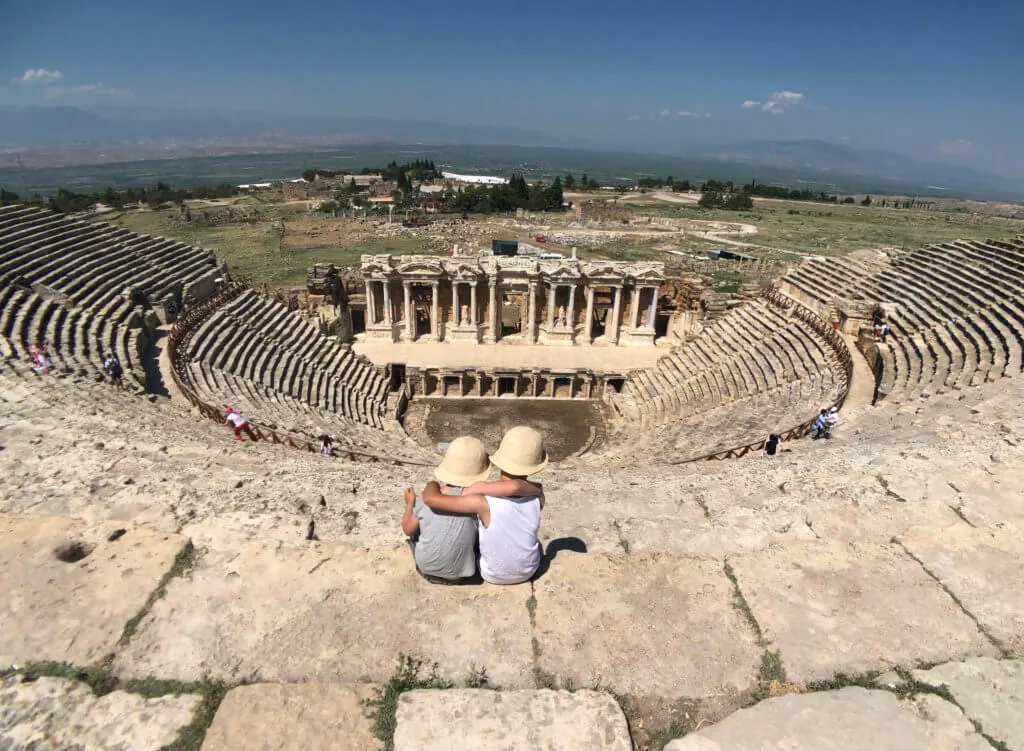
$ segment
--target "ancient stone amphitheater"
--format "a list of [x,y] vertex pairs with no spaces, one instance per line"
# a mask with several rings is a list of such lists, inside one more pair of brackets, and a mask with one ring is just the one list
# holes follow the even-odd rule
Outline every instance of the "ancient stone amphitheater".
[[[545,472],[544,565],[533,582],[515,587],[430,585],[416,575],[400,534],[401,490],[425,483],[438,456],[409,438],[398,420],[406,396],[394,376],[328,337],[301,315],[235,281],[208,251],[21,206],[0,208],[0,460],[2,467],[0,571],[7,595],[0,628],[0,747],[11,748],[788,749],[1024,749],[1024,512],[1022,335],[1024,331],[1024,242],[960,242],[910,251],[807,260],[766,295],[731,310],[605,397],[617,419],[604,443]],[[225,402],[249,415],[263,441],[238,444],[220,420]],[[831,442],[805,439],[810,418],[835,403],[842,418]],[[100,377],[102,357],[113,352],[135,387],[115,393]],[[46,343],[55,371],[37,377],[26,358],[34,343]],[[886,311],[893,333],[878,343],[861,325],[877,309]],[[767,432],[784,433],[784,453],[766,458],[758,450]],[[338,440],[339,458],[316,454],[316,435],[326,432]]]

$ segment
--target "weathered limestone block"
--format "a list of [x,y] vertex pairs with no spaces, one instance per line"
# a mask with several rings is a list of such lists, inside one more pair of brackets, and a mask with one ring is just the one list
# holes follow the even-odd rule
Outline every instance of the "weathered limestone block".
[[945,686],[969,718],[979,724],[982,732],[1011,749],[1024,749],[1024,662],[1017,660],[997,660],[989,658],[975,658],[962,662],[948,663],[931,669],[914,671],[914,677],[919,681],[934,686]]
[[900,701],[893,693],[850,687],[841,690],[810,694],[793,694],[764,701],[753,707],[741,710],[715,725],[670,742],[664,751],[760,751],[764,749],[785,749],[789,751],[933,751],[940,748],[949,751],[991,751],[990,747],[956,706],[933,695],[921,695],[912,700]]
[[172,581],[166,596],[156,603],[127,648],[121,651],[113,666],[121,675],[138,677],[153,675],[191,681],[204,677],[289,682],[321,681],[345,683],[384,682],[391,676],[400,654],[438,663],[440,675],[461,684],[474,668],[485,669],[493,685],[504,687],[532,686],[530,625],[526,602],[531,593],[528,585],[506,587],[432,585],[417,575],[407,548],[366,551],[335,543],[292,549],[255,541],[233,554],[207,554],[186,579]]
[[1024,528],[1024,493],[1020,492],[1024,484],[1024,468],[1015,462],[1004,464],[992,464],[983,471],[966,474],[962,472],[948,474],[949,484],[958,490],[961,511],[971,523],[980,526],[997,524],[1008,520],[1020,528]]
[[173,695],[149,698],[119,690],[98,698],[87,685],[67,679],[44,677],[26,683],[19,675],[0,682],[0,747],[7,749],[105,749],[111,751],[141,751],[161,748],[173,742],[182,728],[190,724],[201,697],[193,694]]
[[632,744],[626,719],[616,701],[607,694],[586,690],[575,692],[544,690],[499,692],[476,689],[458,690],[418,690],[403,694],[398,701],[395,751],[449,751],[453,749],[473,749],[477,751],[533,751],[540,748],[549,751],[631,751]]
[[538,668],[543,672],[581,687],[599,684],[635,696],[655,695],[670,699],[686,697],[722,701],[731,706],[743,694],[755,686],[760,654],[753,631],[733,605],[733,589],[720,563],[709,558],[654,555],[612,557],[564,552],[558,555],[548,572],[536,582],[535,634],[539,649]]
[[0,515],[0,579],[4,584],[7,605],[0,613],[0,663],[52,660],[84,665],[96,662],[112,652],[128,621],[138,614],[189,543],[186,537],[139,527],[122,527],[113,522],[91,525],[72,518],[5,514]]
[[203,751],[232,751],[243,747],[249,751],[309,751],[313,749],[330,749],[334,751],[372,751],[383,747],[375,735],[365,702],[374,698],[378,689],[370,684],[347,685],[314,683],[304,684],[280,684],[264,683],[237,687],[228,692],[205,736]]
[[771,648],[780,650],[789,680],[800,683],[828,678],[840,672],[856,673],[902,665],[980,655],[993,655],[997,652],[969,617],[916,562],[896,545],[823,541],[808,543],[786,543],[755,553],[729,557],[743,595]]
[[963,523],[947,527],[914,528],[901,537],[901,542],[936,577],[948,588],[1004,650],[1015,656],[1024,656],[1024,589],[1021,585],[1021,573],[1024,569],[1024,541],[1019,530],[1009,523],[975,529]]

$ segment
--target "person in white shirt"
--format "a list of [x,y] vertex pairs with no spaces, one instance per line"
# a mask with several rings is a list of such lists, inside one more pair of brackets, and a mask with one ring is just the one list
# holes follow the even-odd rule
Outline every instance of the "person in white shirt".
[[533,428],[518,426],[506,431],[498,450],[491,457],[491,462],[501,471],[501,479],[495,483],[476,483],[464,489],[461,495],[443,495],[437,482],[429,482],[423,493],[423,502],[434,510],[476,514],[478,521],[478,541],[480,553],[480,574],[485,581],[495,584],[517,584],[530,580],[541,564],[542,548],[538,536],[540,516],[545,500],[542,487],[527,478],[546,467],[548,460],[541,434]]
[[228,405],[224,405],[227,413],[226,421],[225,422],[233,426],[234,433],[236,440],[243,441],[242,433],[248,436],[254,443],[259,440],[248,424],[247,420],[243,417],[235,410]]

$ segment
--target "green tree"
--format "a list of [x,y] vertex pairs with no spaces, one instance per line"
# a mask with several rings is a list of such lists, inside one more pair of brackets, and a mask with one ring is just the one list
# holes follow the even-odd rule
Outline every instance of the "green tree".
[[564,188],[567,190],[572,190],[575,186],[575,179],[572,173],[568,172],[565,177],[564,181]]
[[861,201],[861,205],[866,207],[872,205],[872,199],[870,195],[866,195],[866,197]]

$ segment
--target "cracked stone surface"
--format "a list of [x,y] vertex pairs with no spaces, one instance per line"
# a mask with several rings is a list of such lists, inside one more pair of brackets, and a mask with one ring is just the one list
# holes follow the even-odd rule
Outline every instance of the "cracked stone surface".
[[720,562],[709,558],[648,555],[608,558],[597,554],[558,554],[547,573],[536,581],[536,638],[539,649],[538,666],[542,672],[583,687],[601,684],[618,692],[639,696],[653,694],[669,698],[698,697],[735,702],[739,695],[754,688],[761,652],[752,629],[733,605],[733,589]]
[[123,691],[115,691],[98,698],[86,684],[61,678],[43,677],[28,683],[20,676],[12,676],[0,683],[0,749],[103,749],[111,751],[155,751],[173,742],[182,728],[190,724],[202,697],[194,694],[172,695],[148,698]]
[[[4,583],[7,606],[0,611],[0,664],[49,660],[85,665],[98,661],[113,651],[128,621],[138,614],[189,541],[180,535],[114,523],[90,524],[63,517],[0,514],[0,578]],[[57,557],[58,550],[66,550],[65,556],[72,560],[65,562]],[[125,533],[110,541],[119,528]]]
[[474,668],[485,668],[493,685],[504,687],[532,686],[530,626],[526,603],[531,591],[528,584],[508,587],[432,585],[416,574],[408,549],[365,551],[338,544],[311,543],[306,549],[290,549],[252,542],[233,557],[210,554],[199,561],[188,577],[171,582],[166,597],[156,602],[128,646],[119,653],[113,667],[121,676],[140,677],[151,674],[193,681],[207,675],[228,681],[251,680],[278,682],[384,682],[390,677],[400,654],[440,663],[443,677],[461,684]]
[[465,689],[437,691],[418,690],[405,693],[399,698],[395,739],[395,751],[449,751],[453,749],[473,749],[477,751],[533,751],[540,748],[549,751],[631,751],[632,744],[625,716],[615,700],[608,694],[587,690],[574,692],[546,690],[498,692],[483,690]]
[[947,587],[1008,654],[1017,657],[1024,657],[1024,589],[1021,585],[1021,573],[1024,569],[1024,540],[1020,529],[1007,521],[991,527],[973,528],[963,523],[943,528],[914,528],[901,537],[900,541],[936,577]]
[[794,694],[766,700],[753,707],[738,711],[721,722],[670,742],[664,751],[762,751],[766,749],[785,749],[789,751],[970,751],[991,751],[991,747],[956,706],[933,695],[921,695],[912,700],[899,700],[893,693],[850,687],[841,690],[808,694]]
[[951,656],[997,655],[996,651],[974,622],[921,566],[897,546],[825,541],[780,544],[757,553],[729,557],[741,590],[771,649],[779,649],[789,680],[800,683],[829,678],[838,673],[857,673],[922,662],[947,660]]
[[311,751],[315,749],[330,749],[334,751],[374,751],[384,746],[374,735],[372,721],[363,702],[374,698],[379,688],[369,684],[348,685],[315,683],[301,684],[283,684],[263,683],[236,687],[226,694],[207,733],[202,747],[203,751],[233,751],[243,746],[249,751]]
[[940,665],[928,670],[917,670],[912,673],[917,680],[929,685],[946,687],[967,716],[979,724],[984,734],[1014,750],[1024,749],[1024,662],[1017,660],[997,660],[989,658],[976,658],[969,660]]

